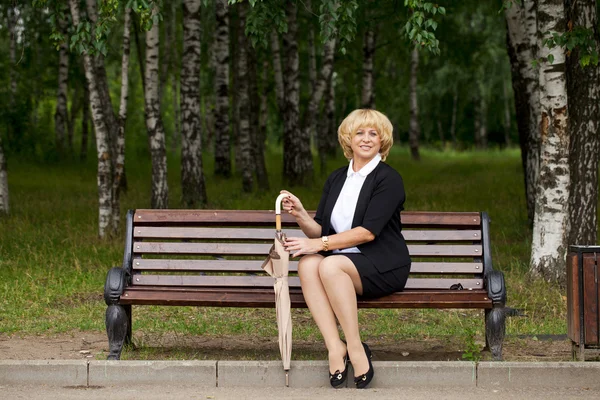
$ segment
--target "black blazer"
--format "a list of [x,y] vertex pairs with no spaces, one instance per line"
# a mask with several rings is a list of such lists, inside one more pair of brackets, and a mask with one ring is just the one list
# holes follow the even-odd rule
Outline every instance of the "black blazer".
[[[410,267],[411,261],[407,246],[401,232],[400,212],[404,209],[405,193],[402,179],[396,170],[381,161],[377,166],[366,178],[359,195],[351,227],[353,228],[361,226],[368,230],[375,235],[375,240],[357,246],[360,251],[372,262],[380,273],[403,267]],[[337,233],[330,225],[331,214],[347,177],[348,166],[335,170],[328,178],[324,186],[322,196],[314,220],[321,225],[323,237]]]

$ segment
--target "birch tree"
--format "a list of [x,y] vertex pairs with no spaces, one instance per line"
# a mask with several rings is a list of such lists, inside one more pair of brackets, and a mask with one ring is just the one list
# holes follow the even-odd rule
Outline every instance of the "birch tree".
[[537,0],[523,0],[523,2],[513,2],[511,6],[505,9],[505,16],[507,24],[507,44],[511,65],[512,83],[515,103],[517,123],[519,133],[528,218],[532,225],[533,222],[540,158],[540,134],[539,130],[540,110],[539,106],[540,92],[540,84],[539,75],[533,63],[538,56],[537,31]]
[[230,142],[229,99],[229,10],[226,0],[216,0],[215,4],[216,22],[216,31],[214,47],[215,57],[215,100],[216,104],[215,115],[215,173],[228,178],[231,174],[231,146]]
[[252,192],[254,184],[253,174],[254,166],[252,155],[252,147],[250,127],[250,100],[248,94],[248,46],[245,32],[247,9],[247,3],[238,3],[238,18],[239,22],[237,48],[236,56],[237,60],[237,74],[238,78],[237,97],[237,103],[239,119],[238,138],[240,162],[239,169],[242,174],[242,187],[245,192]]
[[114,172],[112,189],[113,201],[113,210],[112,214],[113,222],[113,227],[116,231],[119,226],[120,220],[120,201],[121,181],[123,177],[125,161],[125,129],[127,118],[127,108],[129,89],[129,81],[128,74],[129,70],[130,48],[130,29],[131,9],[126,7],[124,11],[124,22],[122,51],[121,74],[121,87],[119,111],[119,127],[116,145],[116,159]]
[[362,108],[375,109],[374,71],[374,60],[376,41],[376,32],[372,29],[367,29],[364,34],[363,41],[363,56],[362,79],[362,87],[361,104]]
[[310,138],[300,133],[299,118],[299,61],[297,35],[297,8],[295,2],[286,2],[285,9],[287,20],[287,31],[283,35],[283,44],[285,64],[283,77],[284,87],[284,114],[283,178],[289,185],[304,185],[312,180],[312,157],[310,153]]
[[[97,179],[99,203],[99,224],[98,229],[99,235],[102,239],[111,232],[110,227],[113,221],[112,216],[112,191],[111,152],[109,138],[109,132],[104,117],[104,111],[96,77],[95,70],[94,61],[88,50],[84,50],[83,54],[85,73],[90,95],[90,104],[96,136],[97,162]],[[70,9],[74,25],[78,27],[80,23],[79,0],[69,0]]]
[[[146,34],[145,83],[146,81],[145,96],[145,103],[146,125],[149,138],[150,150],[152,165],[152,182],[151,207],[161,209],[168,208],[168,195],[167,168],[165,134],[160,111],[159,83],[159,25],[156,21]],[[153,14],[158,13],[157,5],[154,6]],[[187,0],[183,5],[187,5]]]
[[285,96],[285,91],[283,79],[283,75],[281,57],[281,52],[280,39],[278,33],[273,29],[270,34],[271,54],[273,67],[273,71],[275,84],[275,92],[279,111],[282,115],[285,108],[285,104],[284,100]]
[[554,34],[562,35],[566,27],[564,6],[562,0],[538,0],[537,19],[540,43],[538,44],[540,60],[540,128],[541,140],[540,169],[535,206],[531,260],[530,265],[531,272],[548,280],[564,283],[566,278],[566,258],[569,222],[568,206],[570,185],[569,164],[569,127],[564,48],[557,46],[551,48],[544,42]]
[[597,30],[598,24],[596,0],[579,0],[570,4],[566,11],[568,20],[567,26],[572,26],[572,34],[579,33],[590,49],[575,48],[568,57],[566,62],[567,80],[567,89],[569,101],[569,121],[571,134],[570,161],[571,185],[569,204],[569,221],[574,222],[570,227],[569,244],[591,245],[597,242],[598,221],[597,217],[598,193],[598,170],[600,147],[598,133],[600,129],[600,71],[597,65],[585,65],[585,49],[598,55],[599,47]]
[[[68,120],[67,103],[68,82],[69,64],[69,58],[67,42],[63,40],[59,45],[58,76],[57,95],[56,108],[54,116],[55,124],[55,136],[57,149],[59,153],[63,153],[66,146],[66,136]],[[67,24],[64,18],[59,18],[58,21],[59,28],[61,32],[66,33]]]
[[409,87],[410,107],[409,138],[409,146],[411,151],[411,155],[414,160],[420,160],[419,145],[420,127],[418,117],[418,103],[417,82],[419,62],[419,52],[416,46],[411,50],[410,77]]
[[181,77],[182,148],[181,172],[183,200],[186,206],[202,205],[206,204],[206,191],[202,163],[202,124],[200,112],[200,94],[199,89],[201,46],[201,21],[200,10],[201,0],[183,0],[183,51]]

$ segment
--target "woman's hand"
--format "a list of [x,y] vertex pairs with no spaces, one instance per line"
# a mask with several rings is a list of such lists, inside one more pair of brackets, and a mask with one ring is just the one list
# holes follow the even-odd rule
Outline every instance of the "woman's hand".
[[320,238],[318,239],[301,238],[295,237],[291,237],[286,239],[286,241],[284,245],[286,250],[290,251],[292,253],[292,257],[296,257],[301,255],[312,254],[318,253],[319,251],[323,250],[323,243]]
[[287,196],[282,200],[283,210],[286,212],[297,218],[299,217],[303,217],[306,212],[299,198],[294,195],[290,192],[286,190],[281,190],[279,194],[286,194]]

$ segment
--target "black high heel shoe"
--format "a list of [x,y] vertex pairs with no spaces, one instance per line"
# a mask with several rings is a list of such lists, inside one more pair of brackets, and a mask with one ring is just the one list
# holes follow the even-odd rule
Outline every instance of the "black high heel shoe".
[[347,352],[344,358],[344,363],[345,369],[342,371],[337,370],[332,374],[330,371],[329,375],[330,383],[332,387],[337,388],[344,384],[347,378],[348,370],[348,366],[349,358]]
[[373,366],[371,361],[372,355],[371,351],[366,343],[362,343],[367,357],[368,358],[369,368],[367,372],[357,377],[354,377],[354,381],[356,388],[360,389],[364,389],[370,383],[374,376],[374,371]]

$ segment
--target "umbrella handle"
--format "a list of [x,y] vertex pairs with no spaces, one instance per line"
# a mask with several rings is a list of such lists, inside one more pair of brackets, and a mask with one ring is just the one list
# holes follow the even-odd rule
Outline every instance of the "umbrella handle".
[[276,228],[279,232],[281,229],[281,203],[284,198],[288,196],[287,194],[281,194],[277,197],[275,205],[276,215]]

